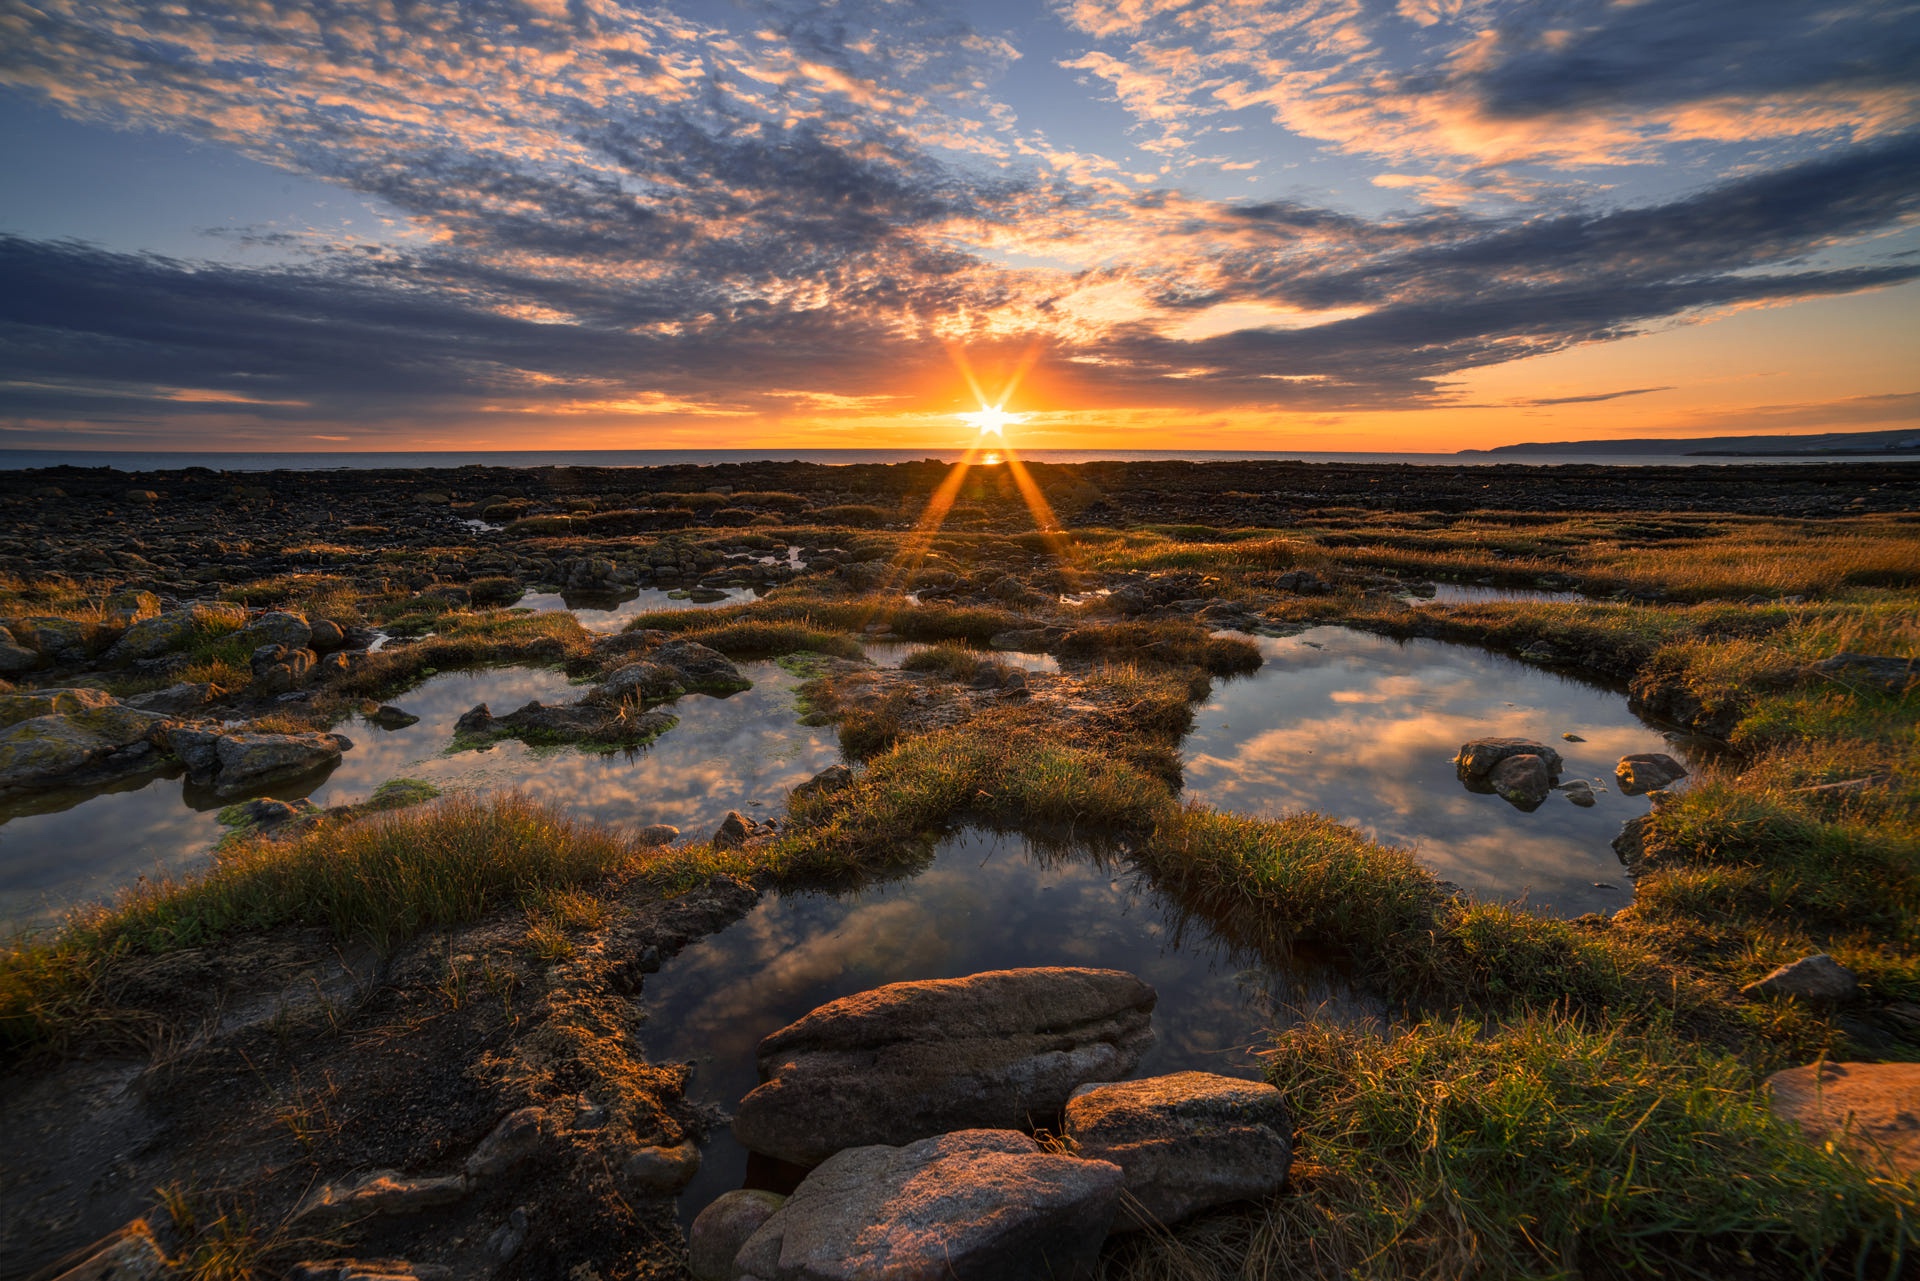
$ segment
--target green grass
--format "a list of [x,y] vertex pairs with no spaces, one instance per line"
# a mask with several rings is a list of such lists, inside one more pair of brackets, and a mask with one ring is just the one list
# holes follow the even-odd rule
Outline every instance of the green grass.
[[746,618],[678,632],[679,638],[703,644],[734,659],[764,659],[805,652],[855,659],[865,658],[865,652],[858,640],[846,633],[788,622],[775,622]]

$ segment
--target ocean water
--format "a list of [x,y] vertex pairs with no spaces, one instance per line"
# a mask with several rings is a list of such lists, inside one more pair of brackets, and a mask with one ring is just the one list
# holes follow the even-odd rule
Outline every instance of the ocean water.
[[[0,470],[66,466],[114,469],[129,472],[201,468],[234,472],[490,467],[634,467],[790,461],[837,465],[959,460],[965,450],[759,448],[722,450],[295,452],[112,451],[0,449]],[[1053,463],[1104,461],[1288,461],[1347,464],[1363,463],[1453,467],[1511,465],[1708,466],[1894,461],[1916,461],[1915,453],[1808,456],[1696,456],[1677,454],[1634,455],[1369,453],[1364,452],[1038,449],[1020,453],[1026,461]]]

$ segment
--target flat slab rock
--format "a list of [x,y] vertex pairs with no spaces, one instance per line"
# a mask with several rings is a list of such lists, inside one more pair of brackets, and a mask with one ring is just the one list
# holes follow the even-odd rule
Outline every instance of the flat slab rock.
[[1031,1137],[1011,1131],[967,1130],[897,1146],[866,1146],[842,1151],[812,1172],[742,1246],[734,1260],[735,1274],[748,1281],[1059,1281],[1089,1275],[1115,1215],[1122,1188],[1122,1170],[1114,1164],[1043,1152]]
[[1767,1080],[1774,1115],[1797,1125],[1810,1141],[1820,1144],[1832,1139],[1897,1177],[1911,1178],[1920,1171],[1920,1063],[1841,1064],[1828,1062],[1777,1072]]
[[1053,967],[987,972],[962,978],[893,984],[828,1003],[766,1038],[757,1049],[763,1083],[746,1096],[732,1125],[735,1136],[749,1149],[800,1165],[815,1165],[844,1148],[881,1143],[898,1144],[950,1131],[979,1128],[1022,1129],[1061,1110],[1077,1085],[1127,1076],[1152,1042],[1153,988],[1131,974],[1113,970]]
[[1139,1080],[1081,1087],[1065,1108],[1065,1136],[1077,1156],[1113,1162],[1123,1168],[1128,1196],[1119,1227],[1130,1229],[1174,1224],[1217,1206],[1269,1197],[1284,1185],[1291,1165],[1291,1116],[1278,1089],[1267,1083],[1192,1071]]

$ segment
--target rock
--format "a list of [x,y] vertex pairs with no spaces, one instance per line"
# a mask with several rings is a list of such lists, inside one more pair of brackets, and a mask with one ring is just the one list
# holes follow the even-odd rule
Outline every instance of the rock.
[[1920,659],[1841,653],[1813,665],[1813,670],[1840,683],[1867,688],[1888,695],[1902,695],[1920,676]]
[[420,718],[393,705],[384,704],[365,714],[368,721],[375,725],[388,730],[396,730],[418,723]]
[[1294,570],[1279,575],[1275,580],[1274,585],[1279,590],[1305,595],[1322,595],[1330,592],[1330,586],[1311,570]]
[[1079,1088],[1065,1108],[1065,1136],[1077,1156],[1116,1163],[1124,1172],[1127,1198],[1120,1224],[1127,1228],[1174,1224],[1203,1211],[1232,1202],[1264,1199],[1283,1187],[1290,1166],[1292,1121],[1279,1090],[1268,1084],[1191,1071],[1133,1081]]
[[123,706],[103,691],[88,689],[51,689],[0,695],[0,790],[63,783],[99,782],[156,767],[162,763],[155,749],[167,723],[162,715]]
[[237,630],[246,624],[246,609],[238,604],[207,604],[195,603],[133,624],[108,651],[106,656],[110,661],[125,662],[150,659],[187,646],[197,637],[222,635]]
[[718,850],[739,848],[758,838],[774,835],[775,829],[769,824],[763,824],[735,810],[730,810],[711,839],[712,846]]
[[220,796],[236,795],[275,779],[298,776],[335,765],[353,743],[342,735],[322,732],[284,733],[221,733],[199,729],[175,729],[168,734],[168,748],[187,765],[190,778],[198,785],[209,786]]
[[1089,1275],[1117,1208],[1123,1178],[1117,1165],[1042,1152],[1032,1138],[1011,1131],[967,1130],[922,1140],[903,1147],[869,1146],[841,1152],[809,1175],[741,1248],[735,1260],[740,1275],[762,1281],[853,1281],[884,1277],[891,1281],[1057,1281]]
[[687,691],[679,671],[662,663],[642,660],[627,664],[613,672],[603,681],[601,689],[605,697],[613,701],[659,702],[678,697]]
[[343,1219],[375,1215],[411,1214],[453,1203],[468,1194],[469,1186],[464,1176],[409,1177],[392,1170],[376,1170],[352,1180],[323,1186],[308,1196],[292,1217],[295,1221],[316,1216]]
[[274,611],[265,614],[244,629],[241,634],[257,646],[281,645],[290,650],[307,649],[312,638],[312,630],[304,615],[285,611]]
[[1474,740],[1462,745],[1454,760],[1459,778],[1470,785],[1477,783],[1485,784],[1495,767],[1512,756],[1529,755],[1539,757],[1550,775],[1558,776],[1562,768],[1562,757],[1553,749],[1532,739],[1504,737]]
[[1616,767],[1616,777],[1624,795],[1637,796],[1662,788],[1688,775],[1688,771],[1670,756],[1662,753],[1642,753],[1622,757]]
[[677,723],[677,718],[659,710],[627,715],[627,709],[587,700],[568,704],[547,705],[536,700],[488,723],[488,733],[514,736],[531,743],[580,742],[639,744],[653,739]]
[[679,828],[670,824],[653,824],[642,827],[636,834],[636,841],[643,847],[655,847],[669,844],[678,839],[681,833]]
[[131,697],[125,701],[128,706],[165,715],[184,715],[192,713],[225,696],[227,691],[216,684],[205,682],[186,682]]
[[630,1187],[643,1193],[657,1195],[674,1193],[686,1185],[697,1174],[701,1160],[699,1148],[690,1140],[674,1146],[646,1146],[636,1151],[625,1162],[623,1172]]
[[40,655],[31,649],[16,643],[5,629],[0,629],[0,675],[12,675],[31,670],[42,662]]
[[278,643],[257,648],[250,659],[254,677],[250,689],[255,695],[270,696],[285,693],[304,685],[313,674],[318,656],[310,649],[290,649]]
[[338,1258],[298,1263],[287,1275],[287,1281],[454,1281],[453,1269],[441,1265],[419,1264],[402,1259],[385,1258],[367,1259]]
[[1576,779],[1562,785],[1558,788],[1570,802],[1579,807],[1590,808],[1596,804],[1597,798],[1592,786],[1585,779]]
[[1514,806],[1526,810],[1537,808],[1551,791],[1552,776],[1544,759],[1531,753],[1507,756],[1492,768],[1486,780],[1493,791]]
[[80,662],[88,657],[87,630],[84,625],[74,620],[60,617],[36,616],[9,620],[7,627],[15,641],[49,661],[57,663]]
[[1030,681],[1026,672],[1018,668],[1014,668],[1007,671],[1001,685],[1004,692],[1011,695],[1022,696],[1030,694]]
[[751,682],[745,679],[734,665],[717,651],[693,641],[675,640],[662,645],[652,653],[651,660],[675,670],[680,676],[680,682],[686,689],[721,694],[737,692],[751,687]]
[[852,770],[844,765],[831,765],[792,790],[795,797],[836,792],[850,785],[854,778]]
[[169,1262],[153,1237],[149,1223],[140,1218],[98,1241],[61,1259],[50,1268],[31,1275],[55,1281],[154,1281],[169,1274]]
[[736,1281],[734,1262],[741,1247],[786,1201],[786,1197],[770,1191],[743,1189],[725,1193],[701,1210],[688,1229],[688,1247],[690,1270],[695,1281]]
[[509,1214],[507,1223],[490,1235],[487,1243],[489,1251],[502,1262],[512,1259],[524,1245],[528,1226],[528,1216],[524,1208],[517,1207]]
[[455,728],[456,734],[490,733],[494,726],[494,719],[488,706],[483,703],[476,706],[460,716],[456,722]]
[[1853,973],[1826,954],[1814,954],[1778,968],[1765,977],[1743,987],[1742,994],[1752,997],[1789,998],[1819,1003],[1837,1003],[1849,1000],[1858,995],[1858,979]]
[[1037,968],[980,973],[969,977],[893,984],[830,1002],[764,1039],[757,1050],[763,1083],[744,1098],[733,1124],[734,1134],[747,1148],[798,1164],[814,1164],[843,1148],[882,1142],[899,1143],[960,1128],[1019,1128],[1060,1111],[1078,1084],[1123,1078],[1152,1042],[1153,989],[1135,976],[1111,969]]
[[326,652],[343,648],[349,642],[345,630],[336,622],[325,618],[311,621],[308,647],[318,652]]
[[221,812],[221,821],[235,827],[262,829],[279,826],[319,810],[310,800],[290,802],[273,798],[256,798]]
[[1833,1141],[1897,1179],[1912,1179],[1920,1170],[1920,1063],[1822,1063],[1776,1072],[1767,1082],[1774,1115],[1797,1126],[1815,1145]]
[[1629,706],[1654,718],[1690,729],[1702,735],[1725,740],[1745,714],[1744,702],[1737,700],[1729,705],[1709,707],[1683,683],[1654,672],[1642,672],[1631,683]]
[[995,650],[1018,652],[1042,652],[1058,642],[1064,634],[1063,628],[1032,628],[1028,629],[1012,629],[990,635],[988,645]]
[[1651,815],[1639,815],[1626,821],[1611,843],[1611,847],[1630,872],[1637,874],[1647,857],[1645,842],[1652,820]]
[[107,598],[103,608],[103,623],[116,632],[122,632],[135,624],[158,616],[161,612],[161,602],[159,597],[153,593],[142,590],[131,590],[116,593]]
[[505,1172],[539,1151],[547,1141],[550,1131],[546,1111],[537,1107],[525,1107],[509,1114],[477,1145],[464,1164],[465,1175],[472,1180],[492,1178]]
[[1561,736],[1564,741],[1579,743],[1587,741],[1583,736],[1570,732],[1565,732]]

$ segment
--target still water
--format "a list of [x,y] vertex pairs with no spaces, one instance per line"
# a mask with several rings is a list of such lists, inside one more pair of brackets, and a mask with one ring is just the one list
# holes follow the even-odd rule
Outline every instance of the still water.
[[[927,870],[850,895],[771,894],[738,922],[688,947],[646,980],[642,998],[649,1018],[640,1036],[652,1062],[691,1062],[690,1096],[729,1110],[759,1082],[754,1051],[760,1039],[825,1002],[885,984],[1031,966],[1081,966],[1127,970],[1156,988],[1155,1044],[1137,1068],[1140,1076],[1191,1069],[1254,1077],[1269,1030],[1309,1017],[1361,1020],[1385,1016],[1325,965],[1273,972],[1227,947],[1134,874],[1086,853],[1044,853],[1023,838],[969,830],[940,843]],[[687,1219],[747,1176],[747,1155],[724,1127],[715,1127],[696,1180],[680,1196],[681,1213]]]
[[750,588],[715,589],[725,591],[724,598],[708,601],[698,601],[673,597],[667,589],[643,588],[631,597],[605,607],[583,603],[604,600],[604,597],[577,596],[571,605],[566,595],[559,593],[526,593],[516,604],[516,608],[538,611],[570,611],[584,630],[595,633],[614,633],[623,630],[631,621],[645,614],[691,609],[709,609],[751,601],[756,596]]
[[[1620,756],[1643,751],[1685,756],[1674,739],[1630,712],[1621,693],[1477,648],[1428,640],[1397,641],[1337,627],[1320,627],[1286,638],[1256,638],[1266,662],[1251,676],[1217,682],[1182,748],[1186,794],[1221,809],[1256,815],[1311,809],[1357,827],[1377,841],[1410,847],[1439,875],[1478,897],[1515,901],[1557,916],[1616,911],[1630,900],[1631,884],[1609,844],[1626,819],[1647,812],[1649,801],[1620,794],[1612,773]],[[1561,781],[1582,778],[1593,783],[1597,804],[1581,809],[1556,792],[1530,814],[1493,795],[1471,793],[1458,780],[1451,760],[1462,743],[1486,736],[1529,737],[1551,746],[1565,759]]]

